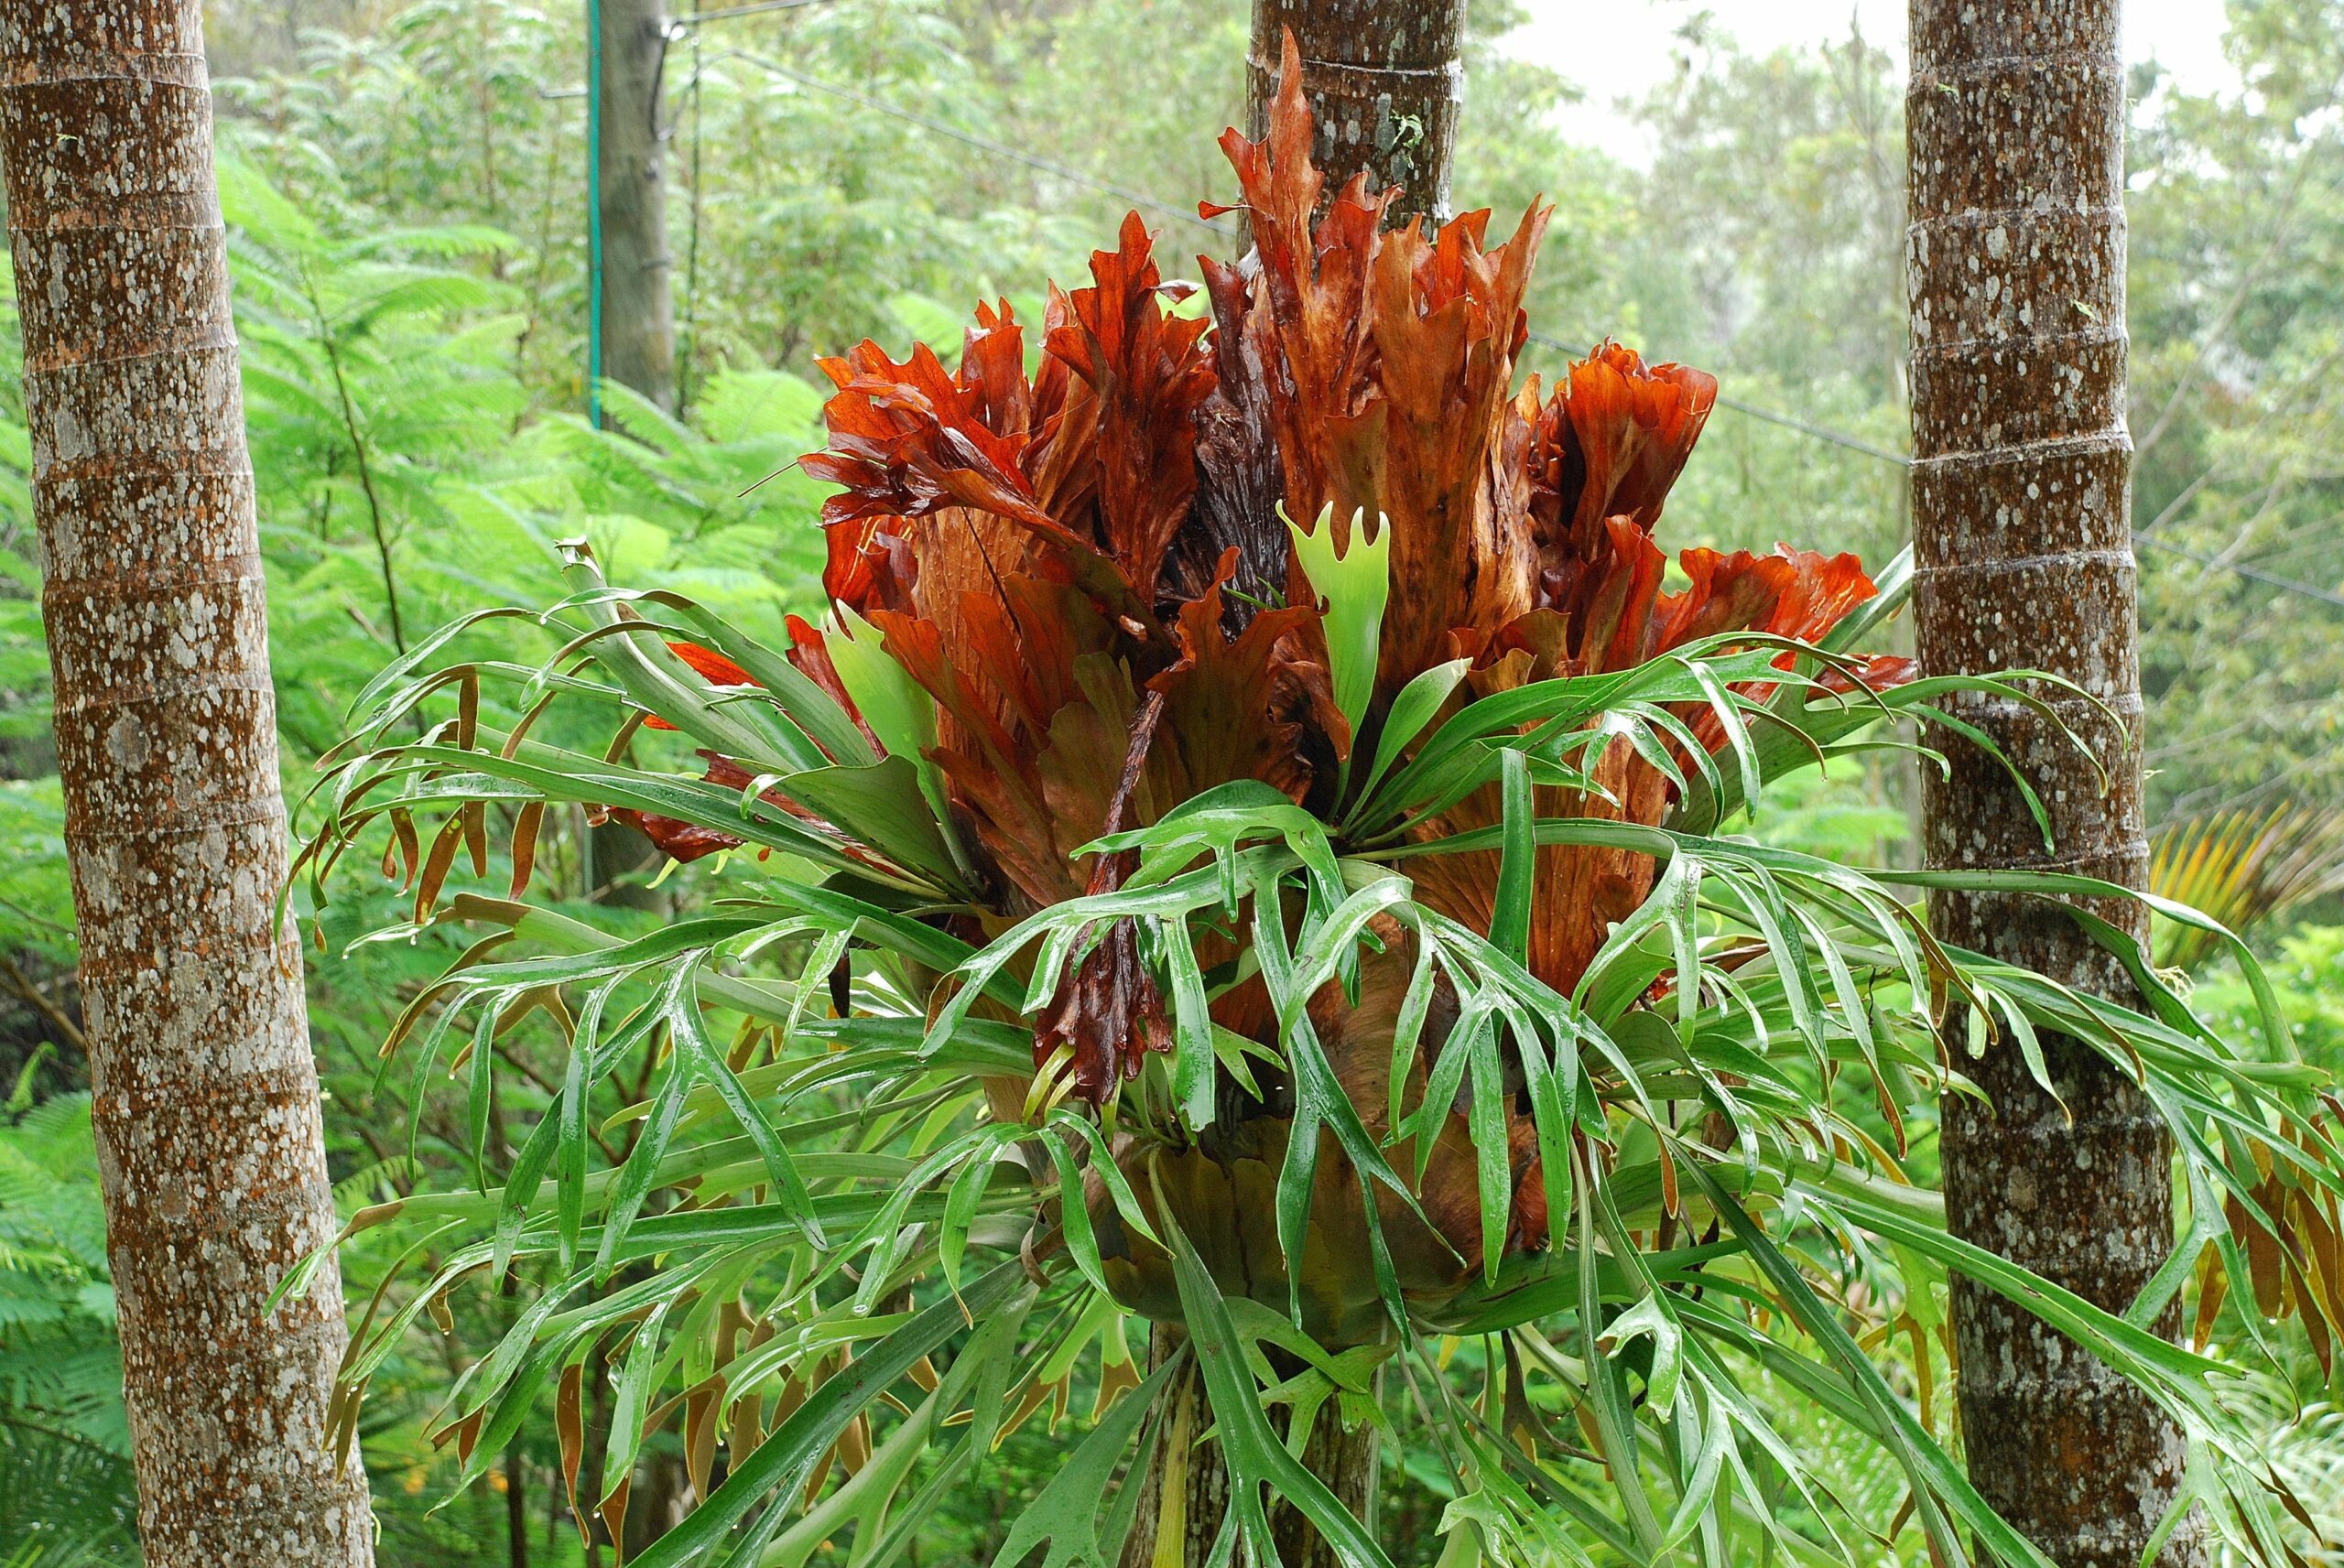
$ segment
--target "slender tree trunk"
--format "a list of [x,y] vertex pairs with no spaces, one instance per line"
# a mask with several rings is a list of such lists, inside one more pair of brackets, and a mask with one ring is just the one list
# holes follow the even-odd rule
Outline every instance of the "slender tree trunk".
[[346,1342],[338,1271],[329,1260],[309,1293],[264,1316],[264,1301],[289,1266],[335,1232],[296,934],[271,917],[287,864],[264,599],[212,149],[210,102],[197,0],[8,0],[0,6],[0,135],[25,346],[25,386],[69,858],[78,915],[98,1147],[146,1561],[159,1568],[371,1563],[371,1518],[356,1454],[338,1467],[323,1446],[329,1387]]
[[529,1521],[527,1509],[526,1457],[518,1437],[507,1448],[505,1457],[507,1548],[507,1568],[528,1568]]
[[1396,225],[1419,213],[1440,222],[1451,216],[1449,184],[1463,80],[1460,51],[1465,0],[1254,0],[1248,64],[1248,135],[1261,139],[1275,89],[1284,31],[1293,31],[1302,58],[1304,86],[1315,118],[1314,158],[1329,176],[1328,196],[1363,169],[1373,190],[1397,185],[1403,192],[1388,215]]
[[602,374],[638,392],[665,410],[674,407],[674,328],[659,111],[666,27],[658,0],[596,0],[599,58],[596,164],[602,268],[601,319]]
[[625,1542],[624,1558],[630,1562],[680,1522],[688,1510],[689,1484],[682,1454],[665,1444],[648,1445],[638,1458],[632,1483],[624,1529]]
[[[1914,503],[1918,654],[1931,673],[2041,667],[2071,678],[2119,716],[2112,724],[2089,701],[2044,693],[2111,773],[2104,794],[2092,763],[2022,709],[1972,698],[1957,706],[2027,771],[2051,814],[2056,849],[2047,853],[2018,792],[1990,757],[1942,730],[1932,739],[1953,761],[1949,780],[1925,770],[1927,863],[1936,868],[2053,868],[2144,886],[2134,566],[2129,535],[2122,153],[2125,115],[2116,0],[2015,0],[1981,9],[1963,0],[1914,0],[1908,114]],[[2002,1042],[1969,1067],[1994,1107],[1949,1098],[1941,1131],[1949,1220],[1957,1232],[2114,1311],[2127,1307],[2175,1241],[2169,1151],[2163,1130],[2128,1079],[2084,1045],[2046,1042],[2065,1110],[2035,1086],[2015,1048]],[[1962,1422],[1971,1476],[1990,1502],[2062,1565],[2131,1568],[2174,1496],[2185,1465],[2181,1437],[2132,1386],[2002,1298],[1956,1277],[1953,1300]],[[1948,938],[2109,997],[2133,1000],[2124,971],[2057,908],[2038,900],[1937,893],[1931,918]],[[2167,1565],[2203,1563],[2203,1536],[2193,1519],[2162,1552]],[[2134,900],[2107,900],[2096,913],[2143,936],[2147,912]]]
[[[1160,1550],[1184,1568],[1209,1562],[1230,1502],[1230,1478],[1217,1445],[1191,1446],[1214,1422],[1200,1377],[1193,1361],[1175,1376],[1163,1402],[1165,1427],[1120,1560],[1120,1568],[1152,1568]],[[1303,1464],[1359,1517],[1368,1519],[1376,1479],[1379,1446],[1372,1422],[1346,1432],[1329,1401],[1318,1412],[1303,1452]],[[1339,1560],[1326,1541],[1297,1510],[1275,1498],[1270,1505],[1270,1525],[1284,1568],[1339,1568]],[[1180,1343],[1177,1332],[1159,1326],[1153,1336],[1152,1354],[1159,1365]],[[1190,1445],[1185,1468],[1173,1464],[1172,1444]],[[1179,1491],[1171,1494],[1165,1482],[1176,1470],[1183,1476]],[[1167,1509],[1177,1512],[1167,1526]]]

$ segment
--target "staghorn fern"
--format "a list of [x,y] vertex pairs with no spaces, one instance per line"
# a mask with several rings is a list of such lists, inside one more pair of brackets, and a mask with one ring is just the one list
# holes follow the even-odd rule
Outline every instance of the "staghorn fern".
[[[2344,1302],[2306,1259],[2334,1238],[2339,1158],[2273,1007],[2262,1060],[2216,1035],[2121,945],[2147,1011],[2125,1009],[1935,940],[1910,898],[1929,886],[2115,893],[2078,876],[1859,870],[1731,836],[1771,778],[1879,746],[1868,728],[1963,687],[2041,708],[2042,676],[1917,680],[1906,662],[1850,653],[1894,604],[1850,556],[1682,553],[1675,592],[1652,530],[1715,396],[1711,378],[1604,344],[1547,397],[1512,380],[1543,209],[1485,250],[1487,213],[1384,233],[1382,200],[1356,184],[1327,200],[1291,87],[1261,145],[1225,137],[1259,252],[1252,268],[1202,263],[1210,321],[1176,315],[1136,216],[1078,291],[1051,295],[1036,368],[1010,308],[981,308],[956,368],[864,346],[832,362],[825,479],[830,615],[776,646],[677,590],[617,586],[575,545],[560,604],[474,617],[419,643],[369,687],[307,808],[317,893],[353,847],[409,881],[414,922],[473,922],[485,935],[392,1031],[418,1106],[443,1072],[462,1078],[479,1185],[369,1207],[350,1225],[413,1238],[354,1336],[333,1419],[350,1433],[369,1377],[449,1290],[519,1269],[536,1298],[451,1391],[444,1426],[475,1482],[549,1389],[577,1510],[618,1518],[646,1434],[677,1425],[699,1505],[638,1563],[798,1563],[850,1532],[858,1564],[893,1562],[939,1500],[1093,1363],[1103,1411],[1007,1538],[1004,1565],[1047,1541],[1052,1566],[1118,1553],[1145,1491],[1210,1464],[1231,1476],[1223,1543],[1273,1560],[1275,1498],[1351,1568],[1384,1568],[1387,1552],[1302,1456],[1319,1427],[1376,1421],[1383,1397],[1416,1400],[1452,1483],[1450,1549],[1512,1561],[1719,1559],[1727,1537],[1841,1562],[1909,1515],[1940,1561],[2044,1562],[1970,1487],[1934,1409],[1883,1374],[1882,1338],[1940,1339],[1948,1269],[2019,1301],[2142,1385],[2187,1434],[2196,1498],[2245,1555],[2279,1562],[2287,1529],[2222,1398],[2228,1372],[2143,1329],[2192,1278],[2333,1332]],[[1992,1036],[2039,1066],[2038,1032],[2072,1034],[2134,1072],[2177,1135],[2191,1222],[2149,1297],[2119,1318],[1951,1238],[1907,1132]],[[628,816],[680,860],[715,858],[718,903],[627,940],[526,902],[537,829],[558,802]],[[567,1082],[502,1172],[490,1170],[497,1034],[540,1013],[570,1041]],[[1876,1448],[1904,1493],[1836,1497],[1805,1444],[1831,1427]],[[628,715],[601,755],[534,738],[554,702]],[[491,806],[513,814],[508,897],[449,892],[459,855],[487,873]],[[516,618],[557,640],[538,663],[455,656]],[[581,1474],[586,1379],[609,1375],[613,1413],[601,1475]],[[588,1094],[624,1068],[648,1097],[594,1128]],[[1481,1398],[1442,1375],[1443,1346],[1486,1345]],[[1134,1317],[1169,1331],[1141,1367]]]

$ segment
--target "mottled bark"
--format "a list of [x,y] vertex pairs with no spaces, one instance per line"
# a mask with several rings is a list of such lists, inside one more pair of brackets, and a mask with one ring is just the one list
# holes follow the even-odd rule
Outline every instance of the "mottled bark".
[[1463,82],[1460,50],[1465,0],[1254,0],[1248,64],[1248,135],[1257,141],[1264,135],[1268,106],[1275,96],[1284,31],[1294,32],[1303,62],[1303,84],[1316,124],[1313,157],[1329,177],[1328,196],[1363,169],[1373,190],[1397,185],[1402,192],[1388,214],[1394,224],[1419,214],[1442,222],[1450,216],[1449,181]]
[[[1142,1479],[1142,1491],[1120,1559],[1120,1568],[1153,1568],[1160,1552],[1172,1562],[1190,1565],[1208,1563],[1228,1505],[1228,1472],[1213,1445],[1194,1446],[1195,1437],[1213,1424],[1201,1379],[1193,1360],[1176,1374],[1159,1400],[1161,1429],[1154,1452],[1152,1471]],[[1167,1496],[1167,1479],[1174,1467],[1175,1447],[1188,1444],[1189,1458],[1178,1493]],[[1152,1336],[1156,1365],[1180,1342],[1177,1332],[1158,1325]],[[1177,1509],[1178,1519],[1167,1526],[1166,1509]]]
[[[1373,1507],[1379,1445],[1375,1427],[1366,1420],[1348,1430],[1342,1425],[1335,1400],[1330,1400],[1318,1411],[1301,1458],[1306,1468],[1324,1481],[1338,1498],[1372,1528],[1374,1524]],[[1270,1525],[1281,1562],[1287,1568],[1340,1568],[1341,1560],[1322,1535],[1295,1508],[1280,1500],[1270,1509]]]
[[308,1295],[264,1316],[264,1300],[286,1271],[335,1231],[296,939],[270,916],[287,866],[264,600],[212,150],[211,107],[197,0],[9,0],[0,7],[0,136],[25,347],[25,387],[69,858],[80,933],[95,1124],[146,1561],[157,1568],[367,1564],[373,1557],[365,1482],[354,1453],[338,1468],[323,1446],[329,1386],[346,1341],[338,1272],[330,1261]]
[[596,165],[602,266],[601,322],[602,374],[633,389],[666,410],[674,407],[674,331],[671,274],[666,223],[664,150],[659,122],[665,24],[658,0],[597,0],[599,57]]
[[[1930,739],[1953,760],[1948,780],[1924,769],[1927,863],[1939,868],[2023,867],[2072,871],[2139,888],[2144,876],[2134,568],[2127,515],[2130,442],[2124,424],[2123,89],[2115,0],[2024,0],[1980,9],[1962,0],[1915,0],[1908,115],[1916,642],[1931,673],[2034,666],[2067,676],[2115,712],[2114,723],[2086,699],[2044,693],[2111,773],[2104,793],[2093,766],[2037,718],[2006,704],[1965,697],[1956,710],[1994,736],[2040,790],[2055,831],[2048,853],[2016,787],[1982,752],[1939,730]],[[2127,1307],[2174,1241],[2169,1151],[2162,1130],[2127,1078],[2084,1045],[2047,1041],[2063,1108],[2035,1086],[2014,1046],[2000,1044],[1969,1066],[1995,1108],[1956,1098],[1946,1102],[1941,1150],[1950,1222],[1959,1233],[2114,1311]],[[2174,1495],[2185,1462],[2180,1436],[2131,1385],[2002,1298],[1957,1277],[1953,1298],[1963,1432],[1972,1476],[1990,1502],[2061,1564],[2131,1568]],[[1946,937],[2110,997],[2132,1000],[2123,970],[2059,910],[2035,899],[1939,892],[1931,917]],[[2162,1552],[2165,1564],[2201,1563],[2205,1546],[2194,1520]],[[2096,912],[2139,936],[2147,913],[2135,900],[2106,900]]]

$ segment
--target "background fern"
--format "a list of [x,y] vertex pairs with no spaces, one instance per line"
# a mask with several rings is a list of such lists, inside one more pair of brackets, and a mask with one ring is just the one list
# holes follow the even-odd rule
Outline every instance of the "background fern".
[[0,1131],[0,1541],[8,1568],[59,1568],[133,1561],[136,1500],[130,1476],[128,1433],[121,1401],[121,1369],[86,1093],[60,1095],[28,1108],[28,1073]]

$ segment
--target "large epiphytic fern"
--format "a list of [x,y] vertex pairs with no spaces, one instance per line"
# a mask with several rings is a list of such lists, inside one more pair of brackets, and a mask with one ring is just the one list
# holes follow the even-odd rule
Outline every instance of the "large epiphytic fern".
[[[1005,1563],[1048,1541],[1052,1565],[1114,1554],[1148,1476],[1196,1462],[1173,1392],[1194,1368],[1232,1487],[1228,1543],[1269,1562],[1275,1494],[1354,1568],[1388,1554],[1299,1456],[1320,1419],[1378,1420],[1378,1389],[1419,1404],[1456,1487],[1452,1541],[1506,1561],[1723,1560],[1729,1538],[1772,1534],[1792,1557],[1851,1559],[1909,1517],[1940,1561],[2043,1562],[1970,1488],[1948,1446],[1948,1400],[1893,1384],[1874,1358],[1890,1335],[1929,1350],[1949,1269],[2018,1300],[2143,1386],[2189,1437],[2196,1499],[2252,1555],[2279,1560],[2285,1528],[2223,1410],[2220,1368],[2145,1329],[2189,1283],[2335,1331],[2338,1154],[2273,1008],[2256,1051],[2208,1030],[2112,930],[2146,1002],[2131,1011],[1937,941],[1913,899],[1934,885],[2108,894],[2076,876],[1861,871],[1733,836],[1769,779],[1871,746],[1956,684],[1851,652],[1888,605],[1850,557],[1661,554],[1652,530],[1715,395],[1709,377],[1605,345],[1546,396],[1512,374],[1543,209],[1486,250],[1486,213],[1384,232],[1382,200],[1354,183],[1324,205],[1299,93],[1288,89],[1264,145],[1226,137],[1258,250],[1252,266],[1203,264],[1210,321],[1175,314],[1138,220],[1047,313],[1037,362],[1009,310],[981,309],[957,369],[864,346],[833,362],[827,450],[830,613],[776,647],[672,590],[630,591],[573,549],[568,600],[526,616],[559,640],[541,662],[455,657],[494,626],[481,618],[421,644],[359,697],[357,730],[309,802],[317,885],[353,846],[412,881],[415,919],[479,922],[484,938],[410,1007],[385,1047],[423,1098],[442,1073],[461,1080],[481,1182],[359,1214],[414,1238],[354,1335],[336,1417],[347,1433],[370,1373],[447,1291],[517,1270],[535,1298],[451,1392],[447,1423],[473,1481],[550,1390],[579,1508],[615,1510],[648,1433],[678,1430],[699,1505],[639,1563],[803,1563],[827,1541],[885,1563],[1010,1430],[1095,1375],[1101,1418],[1008,1537]],[[2039,1065],[2043,1031],[2078,1038],[2135,1075],[2176,1133],[2190,1217],[2167,1269],[2121,1317],[1950,1237],[1909,1132],[1991,1037]],[[722,856],[716,903],[627,941],[524,902],[548,806],[626,814],[680,860]],[[489,1135],[500,1033],[539,1013],[570,1044],[552,1108],[500,1163]],[[1904,1479],[1899,1517],[1850,1516],[1776,1414],[1790,1397],[1885,1454]],[[550,703],[609,704],[627,718],[600,756],[532,738]],[[492,812],[513,822],[508,897],[448,892],[458,856],[486,874]],[[587,1379],[613,1381],[602,1473],[579,1476]],[[1176,1326],[1168,1360],[1133,1366],[1131,1315]],[[1442,1370],[1460,1340],[1484,1346],[1479,1393]],[[2039,709],[2040,676],[1963,681]],[[643,1098],[604,1119],[591,1097],[615,1079]]]

